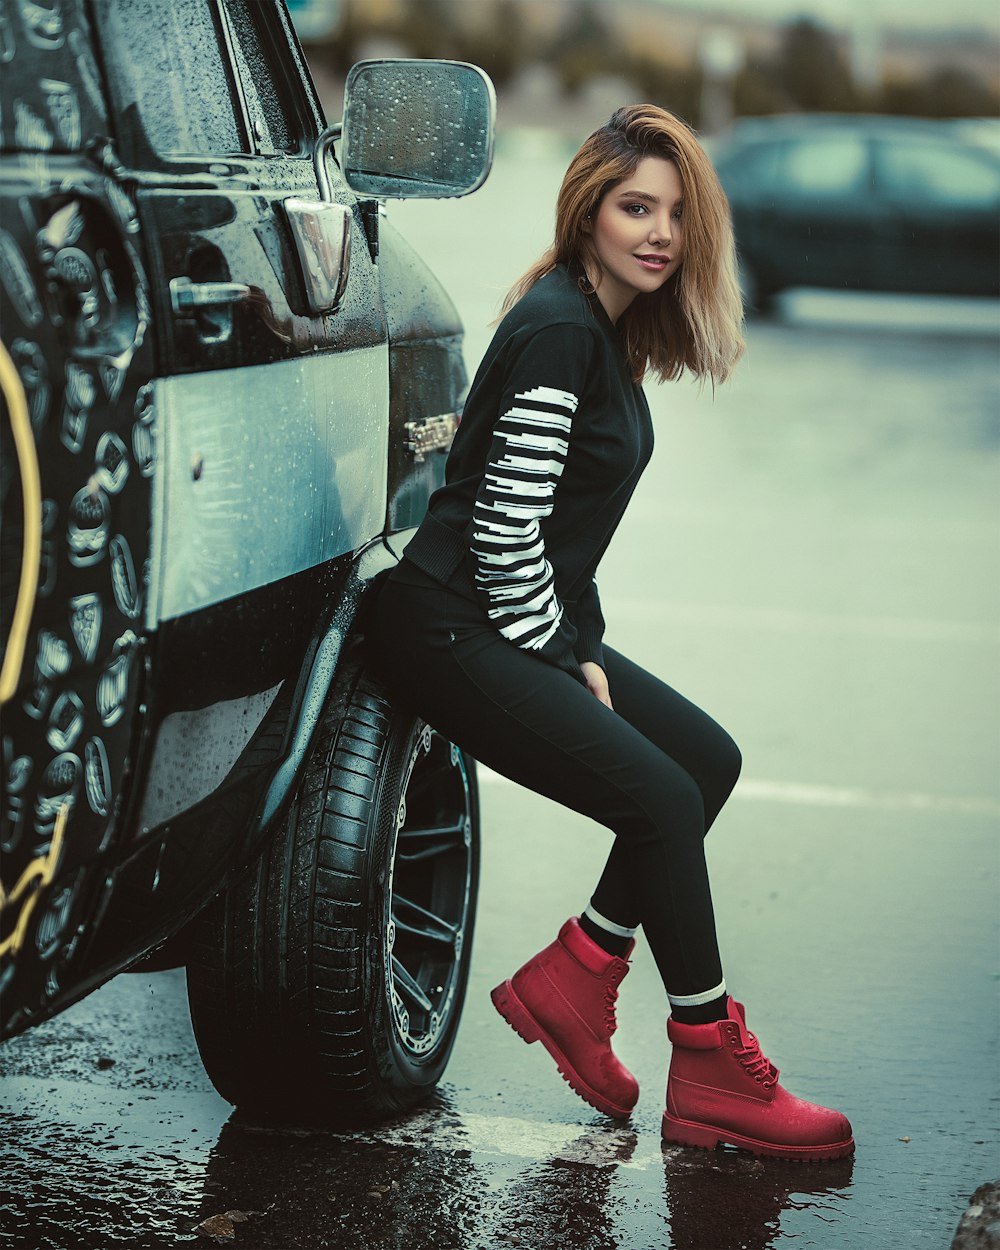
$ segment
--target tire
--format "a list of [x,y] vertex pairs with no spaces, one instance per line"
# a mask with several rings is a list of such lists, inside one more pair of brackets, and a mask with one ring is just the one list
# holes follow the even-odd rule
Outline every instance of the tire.
[[378,684],[355,665],[343,675],[325,710],[291,810],[260,858],[214,901],[199,923],[194,956],[188,967],[188,992],[196,1038],[207,1073],[220,1094],[243,1111],[266,1118],[335,1124],[369,1123],[402,1111],[430,1095],[445,1069],[456,1035],[467,985],[478,883],[479,847],[478,795],[473,761],[423,722],[394,708]]

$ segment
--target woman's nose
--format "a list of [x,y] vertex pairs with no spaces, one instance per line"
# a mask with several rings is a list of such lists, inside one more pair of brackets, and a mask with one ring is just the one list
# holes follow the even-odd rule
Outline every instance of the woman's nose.
[[659,219],[654,219],[650,227],[649,240],[651,244],[665,245],[669,245],[671,238],[669,216]]

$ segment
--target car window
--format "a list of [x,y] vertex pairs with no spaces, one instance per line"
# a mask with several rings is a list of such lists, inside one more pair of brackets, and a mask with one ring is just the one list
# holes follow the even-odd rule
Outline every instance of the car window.
[[247,146],[237,119],[234,90],[219,41],[219,35],[212,7],[203,0],[173,0],[164,4],[152,4],[147,0],[97,0],[96,7],[105,49],[118,90],[120,108],[130,125],[129,112],[138,113],[137,121],[154,151],[161,156],[176,157],[245,151]]
[[864,188],[868,179],[868,155],[866,143],[859,137],[851,135],[832,135],[792,141],[785,144],[781,158],[779,180],[784,191],[811,197],[841,197]]
[[274,32],[266,29],[267,13],[257,0],[224,0],[224,6],[229,22],[234,48],[234,53],[257,151],[273,154],[294,151],[299,147],[295,111],[289,100],[289,93],[280,71],[281,67],[274,41]]
[[724,153],[720,160],[720,173],[728,192],[765,193],[773,191],[777,169],[779,145],[772,143],[754,143],[742,151],[737,150],[731,155]]
[[929,142],[901,141],[879,144],[879,184],[895,197],[908,200],[988,208],[995,207],[1000,196],[1000,167],[986,155],[980,156],[943,143]]

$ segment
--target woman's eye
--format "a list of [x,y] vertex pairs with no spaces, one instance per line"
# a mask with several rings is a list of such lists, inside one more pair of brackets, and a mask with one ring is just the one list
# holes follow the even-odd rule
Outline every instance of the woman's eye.
[[641,203],[634,203],[626,205],[625,210],[629,214],[638,216],[646,213],[647,209],[645,205]]

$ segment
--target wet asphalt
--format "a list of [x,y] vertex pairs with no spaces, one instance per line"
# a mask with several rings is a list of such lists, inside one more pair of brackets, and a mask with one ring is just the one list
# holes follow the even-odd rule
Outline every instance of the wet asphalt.
[[[793,294],[773,321],[754,324],[738,379],[715,394],[684,383],[649,388],[658,449],[599,577],[610,641],[712,711],[743,747],[744,777],[708,841],[726,978],[791,1092],[840,1107],[853,1120],[856,1158],[812,1167],[661,1147],[658,1129],[668,1057],[662,995],[651,959],[641,943],[620,1001],[617,1049],[643,1088],[633,1120],[617,1127],[573,1097],[539,1046],[525,1047],[493,1013],[487,993],[587,901],[608,847],[602,828],[489,774],[483,774],[484,847],[478,927],[463,1027],[439,1095],[415,1115],[366,1134],[279,1131],[240,1121],[203,1076],[188,1021],[182,971],[122,976],[61,1016],[2,1047],[0,1246],[31,1248],[213,1245],[199,1224],[236,1213],[210,1226],[244,1247],[447,1250],[762,1250],[789,1245],[835,1250],[947,1247],[972,1191],[1000,1173],[1000,967],[996,902],[1000,875],[1000,402],[997,303]],[[390,212],[455,294],[467,325],[470,363],[483,351],[499,295],[545,244],[563,153],[506,147],[486,188],[469,202],[394,206]]]

